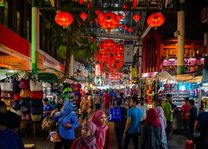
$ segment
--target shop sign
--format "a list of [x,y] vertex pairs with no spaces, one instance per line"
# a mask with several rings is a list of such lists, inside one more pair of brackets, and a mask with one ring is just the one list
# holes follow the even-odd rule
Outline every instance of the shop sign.
[[110,73],[109,76],[109,78],[107,79],[112,80],[121,80],[122,78],[122,73]]
[[[184,59],[184,65],[194,65],[198,64],[199,65],[204,64],[204,58],[202,58],[198,60],[195,58],[190,58],[188,59]],[[163,66],[176,66],[177,64],[177,60],[175,59],[165,59],[163,62]]]
[[95,76],[100,76],[100,64],[95,64]]
[[133,63],[133,58],[134,50],[133,45],[124,45],[124,63]]
[[55,59],[44,52],[43,53],[43,65],[57,70],[63,72],[64,72],[64,65],[59,62]]
[[173,66],[177,65],[177,60],[175,59],[165,59],[163,62],[163,66]]
[[132,73],[131,73],[133,78],[137,77],[137,68],[132,68]]
[[142,78],[151,78],[155,76],[158,72],[151,72],[147,73],[142,73]]

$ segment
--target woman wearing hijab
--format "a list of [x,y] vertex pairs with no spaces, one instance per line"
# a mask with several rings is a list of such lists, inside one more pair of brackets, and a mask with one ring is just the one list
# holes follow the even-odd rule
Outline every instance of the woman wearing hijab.
[[72,145],[71,148],[74,149],[98,149],[98,147],[96,143],[95,132],[96,132],[96,128],[97,128],[95,124],[93,122],[89,121],[87,121],[82,127],[81,132],[82,136],[75,140]]
[[161,106],[157,106],[155,109],[157,110],[160,122],[162,129],[162,142],[161,146],[162,148],[160,149],[168,149],[167,139],[165,130],[167,126],[166,121],[166,119],[164,115],[164,112]]
[[91,121],[97,126],[96,132],[95,134],[96,140],[98,147],[98,149],[110,149],[110,135],[109,128],[106,124],[107,118],[105,112],[101,110],[97,110],[99,111],[96,111],[92,117]]
[[154,109],[152,108],[148,110],[147,113],[146,119],[144,125],[142,132],[142,136],[141,147],[143,149],[161,149],[162,139],[162,130],[159,117],[157,111]]
[[75,138],[75,129],[80,126],[79,125],[77,116],[73,110],[73,104],[70,102],[65,102],[63,110],[61,113],[60,117],[58,119],[58,132],[61,138],[61,145],[60,149],[62,149],[62,147],[63,145],[64,149],[69,149],[72,143]]

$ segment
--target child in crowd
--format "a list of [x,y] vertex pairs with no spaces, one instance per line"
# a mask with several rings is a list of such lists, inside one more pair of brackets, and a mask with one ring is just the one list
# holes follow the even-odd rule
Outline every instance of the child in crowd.
[[96,143],[95,133],[97,128],[96,126],[93,122],[89,121],[87,121],[82,127],[81,132],[81,136],[75,140],[74,141],[71,147],[73,149],[98,149],[98,145]]

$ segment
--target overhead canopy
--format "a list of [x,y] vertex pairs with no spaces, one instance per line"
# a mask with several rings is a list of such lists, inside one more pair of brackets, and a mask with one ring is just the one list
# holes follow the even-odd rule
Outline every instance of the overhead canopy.
[[167,80],[172,81],[176,81],[175,77],[171,76],[167,71],[163,71],[159,73],[154,77],[155,79],[158,78],[160,80]]

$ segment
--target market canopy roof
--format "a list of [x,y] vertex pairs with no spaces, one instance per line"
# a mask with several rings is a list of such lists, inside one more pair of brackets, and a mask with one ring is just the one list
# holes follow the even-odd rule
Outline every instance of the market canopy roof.
[[175,77],[170,75],[167,71],[163,71],[159,73],[154,77],[155,79],[158,78],[160,80],[167,80],[172,81],[176,81]]

